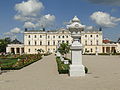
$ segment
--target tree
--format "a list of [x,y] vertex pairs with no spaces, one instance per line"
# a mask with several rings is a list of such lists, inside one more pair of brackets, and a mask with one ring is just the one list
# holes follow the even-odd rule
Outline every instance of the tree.
[[70,50],[70,45],[67,43],[63,43],[59,45],[61,46],[58,48],[58,51],[63,55],[64,55],[65,58],[67,56],[67,52],[68,54]]
[[6,52],[6,49],[7,45],[11,43],[11,39],[10,38],[6,38],[4,39],[0,39],[0,52]]
[[44,53],[44,50],[42,49],[38,49],[37,51],[39,54]]

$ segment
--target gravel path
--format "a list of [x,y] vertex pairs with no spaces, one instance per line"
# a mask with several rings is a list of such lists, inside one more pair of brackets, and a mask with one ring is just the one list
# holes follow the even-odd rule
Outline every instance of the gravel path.
[[57,67],[54,55],[50,55],[45,57],[41,60],[20,70],[16,71],[12,71],[5,73],[4,72],[1,76],[0,74],[0,90],[120,90],[120,57],[118,56],[83,56],[83,62],[89,69],[89,75],[88,73],[85,77],[73,78],[72,78],[67,75],[59,75],[57,71]]

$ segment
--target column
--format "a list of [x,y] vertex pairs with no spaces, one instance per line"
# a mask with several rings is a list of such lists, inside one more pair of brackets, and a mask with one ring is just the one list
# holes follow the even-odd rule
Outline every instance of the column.
[[19,48],[20,52],[20,56],[22,53],[22,48]]
[[17,49],[15,47],[14,50],[15,54],[17,54]]
[[106,54],[106,47],[104,47],[104,50]]

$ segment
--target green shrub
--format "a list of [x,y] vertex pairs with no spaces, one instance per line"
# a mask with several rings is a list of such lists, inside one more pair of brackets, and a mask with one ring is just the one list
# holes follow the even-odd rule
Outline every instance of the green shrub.
[[65,63],[61,61],[59,57],[57,57],[56,60],[58,68],[59,75],[60,74],[68,74],[69,72],[69,64],[63,64]]
[[[61,57],[56,57],[56,59],[58,70],[59,74],[68,74],[69,72],[69,65],[71,64],[63,64],[65,63],[61,61],[60,58]],[[88,71],[88,68],[86,66],[85,68],[85,72],[87,75]],[[67,60],[68,60],[68,59],[67,58]]]

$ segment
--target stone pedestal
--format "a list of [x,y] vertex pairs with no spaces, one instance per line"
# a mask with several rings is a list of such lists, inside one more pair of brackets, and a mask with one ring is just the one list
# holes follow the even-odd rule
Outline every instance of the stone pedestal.
[[79,19],[77,17],[76,15],[71,21],[69,26],[68,24],[67,27],[71,33],[72,39],[73,37],[73,42],[71,48],[71,55],[72,53],[71,57],[72,61],[72,65],[70,65],[70,76],[73,77],[85,76],[85,70],[83,65],[82,64],[82,50],[81,37],[81,33],[84,29],[85,25],[83,25],[81,24]]
[[85,76],[85,70],[83,65],[82,64],[82,43],[81,45],[79,41],[74,41],[71,47],[71,51],[73,52],[71,52],[72,56],[71,54],[72,61],[72,65],[70,65],[70,76],[73,77]]

